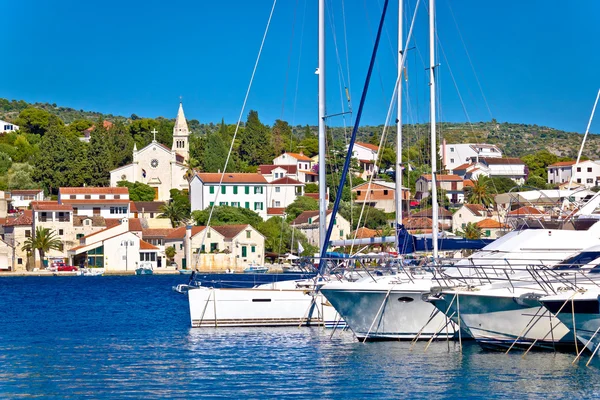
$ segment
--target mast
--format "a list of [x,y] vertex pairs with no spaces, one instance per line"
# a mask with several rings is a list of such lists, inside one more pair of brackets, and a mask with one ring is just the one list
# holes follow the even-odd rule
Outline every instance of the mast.
[[325,0],[319,0],[318,7],[318,69],[318,119],[319,163],[318,173],[319,181],[319,245],[321,249],[326,246],[325,241],[327,226],[326,221],[327,205],[326,192],[327,194],[326,179],[326,163],[325,159],[326,147],[326,135],[325,118],[326,114],[325,99],[325,4]]
[[429,0],[429,25],[430,69],[430,112],[431,150],[432,188],[431,192],[432,200],[432,218],[433,222],[432,231],[433,257],[435,262],[438,256],[438,213],[436,173],[437,169],[436,131],[436,113],[435,82],[435,69],[436,65],[435,56],[435,0]]
[[[395,171],[395,182],[396,188],[395,192],[396,198],[396,231],[403,224],[402,209],[402,202],[403,198],[402,193],[402,89],[402,79],[403,65],[402,61],[403,51],[403,0],[398,0],[398,65],[397,78],[398,82],[397,97],[397,126],[396,149],[397,161]],[[397,232],[395,235],[397,252],[400,252],[400,245]]]

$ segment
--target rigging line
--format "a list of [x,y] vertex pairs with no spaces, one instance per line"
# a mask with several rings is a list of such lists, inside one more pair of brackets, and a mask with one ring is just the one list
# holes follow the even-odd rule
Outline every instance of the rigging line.
[[[344,0],[341,1],[342,10],[343,24],[344,40],[345,48],[346,62],[347,80],[348,84],[347,85],[348,93],[353,93],[351,92],[350,69],[349,57],[348,46],[347,34],[346,23],[346,17],[345,13]],[[350,98],[348,99],[349,105],[349,110],[352,111],[351,103]]]
[[214,210],[216,205],[223,181],[231,155],[232,154],[234,145],[244,113],[246,105],[257,69],[261,56],[264,45],[274,12],[277,0],[274,0],[260,46],[248,86],[241,109],[229,150],[221,176],[213,204],[210,210],[209,215],[201,242],[201,246],[203,245],[208,231]]
[[280,119],[283,120],[285,103],[287,93],[287,89],[289,78],[289,74],[291,66],[291,58],[293,45],[293,41],[295,33],[296,20],[298,5],[299,0],[296,0],[294,11],[292,27],[292,31],[290,39],[288,54],[286,73],[282,102]]
[[306,12],[307,0],[305,0],[303,13],[302,20],[300,39],[299,51],[298,60],[298,64],[296,78],[295,92],[294,99],[293,108],[291,129],[290,140],[290,146],[289,151],[293,151],[293,143],[295,122],[295,118],[297,106],[298,91],[300,75],[302,54],[303,42],[305,21],[306,19]]
[[483,90],[479,79],[473,64],[465,43],[454,14],[451,6],[449,1],[447,1],[448,7],[462,44],[470,64],[472,70],[479,88],[483,99],[489,114],[493,120],[493,115],[490,108]]
[[[339,49],[337,44],[337,40],[336,29],[335,23],[332,10],[329,8],[331,7],[330,3],[326,3],[330,6],[327,7],[327,14],[331,27],[332,35],[336,57],[338,72],[341,76],[342,81],[344,88],[346,85],[342,69],[342,65],[339,53]],[[342,103],[342,112],[345,112],[344,108]]]
[[336,215],[340,204],[342,189],[345,183],[345,179],[348,172],[352,153],[352,148],[356,140],[356,136],[363,110],[375,60],[380,41],[381,35],[389,0],[385,0],[372,54],[360,101],[349,147],[345,161],[340,183],[331,215],[329,223],[321,250],[318,272],[322,275],[325,264],[324,260],[326,255],[328,244],[330,240]]

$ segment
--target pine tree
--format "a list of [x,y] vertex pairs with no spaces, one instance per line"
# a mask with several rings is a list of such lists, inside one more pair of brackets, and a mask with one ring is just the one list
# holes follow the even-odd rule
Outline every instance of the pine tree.
[[257,166],[261,164],[266,164],[272,162],[273,153],[271,143],[271,135],[269,129],[260,122],[257,112],[253,110],[249,112],[244,132],[241,138],[239,150],[241,160],[246,162],[251,166]]
[[98,125],[91,134],[91,136],[88,161],[89,159],[90,185],[93,186],[108,186],[110,181],[110,170],[114,168],[113,161],[113,156],[109,140],[108,134],[102,126],[99,130]]
[[[207,140],[203,160],[203,171],[210,172],[215,172],[223,170],[227,156],[228,150],[219,132],[215,133],[209,133],[207,136]],[[229,165],[228,170],[233,169]]]

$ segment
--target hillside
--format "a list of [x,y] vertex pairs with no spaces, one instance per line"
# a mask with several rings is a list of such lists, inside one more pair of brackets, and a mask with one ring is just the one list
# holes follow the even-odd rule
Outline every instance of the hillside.
[[[520,157],[542,150],[546,150],[560,157],[568,157],[575,158],[582,142],[582,134],[562,131],[549,127],[506,122],[500,123],[494,121],[488,122],[478,122],[470,125],[466,123],[440,123],[437,132],[449,143],[486,143],[498,145],[504,152],[505,156]],[[10,100],[0,98],[0,119],[15,121],[21,111],[28,107],[35,107],[46,111],[59,117],[66,125],[78,120],[87,120],[95,122],[99,119],[127,123],[141,118],[134,114],[129,117],[117,116],[91,111],[78,110],[47,103],[38,103],[30,104],[22,100]],[[429,136],[429,128],[427,124],[405,125],[403,129],[404,135],[404,146],[414,145],[418,141]],[[358,140],[377,143],[384,126],[364,126],[360,128]],[[600,159],[600,135],[589,135],[583,155],[591,159]],[[218,129],[218,121],[207,123],[201,123],[196,120],[189,120],[189,125],[192,132],[199,134],[204,134],[214,132]],[[339,127],[330,127],[330,133],[336,141],[343,141],[344,129]],[[391,127],[386,141],[392,147],[396,128]],[[307,127],[296,126],[293,130],[295,136],[301,137]],[[311,132],[317,133],[317,126],[310,126]]]

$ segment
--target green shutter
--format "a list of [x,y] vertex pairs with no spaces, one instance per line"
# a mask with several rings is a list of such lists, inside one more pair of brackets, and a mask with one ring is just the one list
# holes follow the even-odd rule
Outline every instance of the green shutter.
[[210,194],[214,194],[214,186],[210,186],[209,188],[209,192]]
[[248,209],[250,208],[250,203],[249,202],[245,202],[245,208]]
[[249,186],[245,186],[245,194],[250,194],[250,188]]
[[251,252],[254,253],[256,252],[256,246],[251,246]]
[[247,257],[247,248],[246,246],[242,246],[242,257]]
[[235,186],[233,188],[233,194],[238,194],[238,188],[239,187]]
[[226,194],[226,186],[222,185],[224,186],[221,186],[221,194]]

